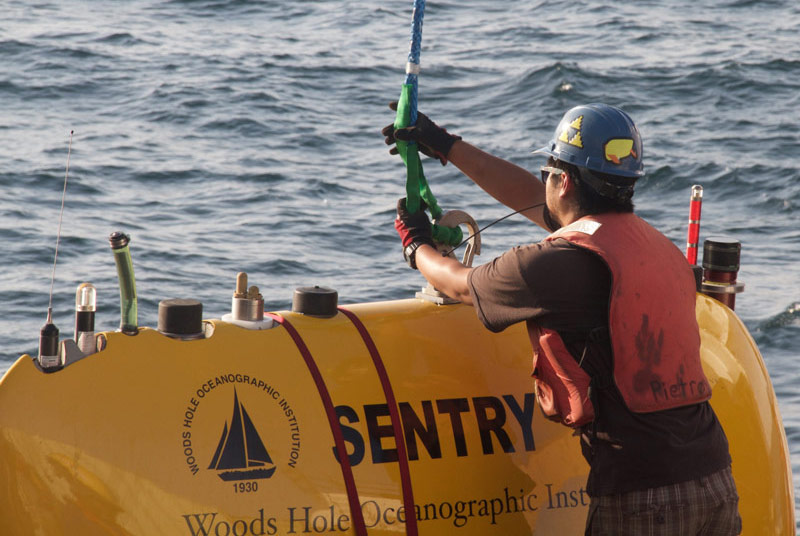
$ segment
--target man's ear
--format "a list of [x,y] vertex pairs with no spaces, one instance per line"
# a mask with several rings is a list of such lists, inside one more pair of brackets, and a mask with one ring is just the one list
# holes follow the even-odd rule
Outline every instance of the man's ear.
[[559,195],[563,197],[571,192],[575,189],[575,182],[576,178],[568,171],[564,170],[560,177],[561,180],[559,186]]

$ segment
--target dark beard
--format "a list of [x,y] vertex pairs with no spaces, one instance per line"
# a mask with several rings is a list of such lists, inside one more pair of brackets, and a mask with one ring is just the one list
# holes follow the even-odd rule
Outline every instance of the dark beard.
[[546,204],[543,209],[543,219],[545,224],[550,232],[554,232],[562,227],[558,222],[557,223],[552,216]]

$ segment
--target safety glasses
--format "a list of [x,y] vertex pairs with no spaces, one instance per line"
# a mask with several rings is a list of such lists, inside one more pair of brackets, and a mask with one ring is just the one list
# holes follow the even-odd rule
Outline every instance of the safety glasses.
[[564,173],[564,170],[557,168],[549,166],[543,166],[540,168],[541,174],[541,179],[542,183],[546,185],[549,175],[552,174],[558,176]]

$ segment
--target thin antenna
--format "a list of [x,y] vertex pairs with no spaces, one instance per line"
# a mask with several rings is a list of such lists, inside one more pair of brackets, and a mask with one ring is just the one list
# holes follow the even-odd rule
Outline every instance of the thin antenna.
[[49,297],[47,323],[52,323],[52,304],[54,288],[55,273],[59,248],[62,225],[65,202],[65,198],[68,180],[71,152],[71,148],[74,130],[71,130],[69,140],[67,161],[62,196],[57,234],[57,238],[51,280],[51,285]]
[[67,160],[62,197],[52,274],[47,316],[47,321],[40,332],[38,361],[43,370],[48,371],[53,371],[62,368],[64,363],[59,351],[59,330],[52,322],[52,307],[55,275],[65,202],[65,198],[67,186],[73,134],[74,131],[70,130],[70,135]]

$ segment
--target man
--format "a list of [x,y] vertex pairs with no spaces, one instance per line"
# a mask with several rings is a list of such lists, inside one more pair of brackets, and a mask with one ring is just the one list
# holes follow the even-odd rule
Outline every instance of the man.
[[463,303],[473,305],[482,323],[495,333],[524,320],[534,352],[534,376],[538,403],[548,417],[576,430],[590,470],[586,489],[591,498],[585,534],[622,535],[733,535],[741,533],[737,491],[731,473],[727,439],[708,400],[712,392],[700,366],[700,338],[695,316],[695,285],[691,269],[679,250],[665,237],[633,213],[634,182],[643,174],[641,137],[631,118],[622,110],[601,103],[571,108],[563,117],[549,145],[535,152],[549,156],[540,181],[526,170],[484,152],[443,130],[421,113],[416,126],[397,130],[390,126],[383,129],[387,145],[399,140],[416,141],[423,153],[454,164],[485,191],[512,209],[521,210],[529,219],[553,233],[541,242],[513,249],[486,264],[471,269],[439,253],[432,243],[430,222],[423,211],[409,215],[401,198],[395,226],[403,242],[405,258],[436,288]]

